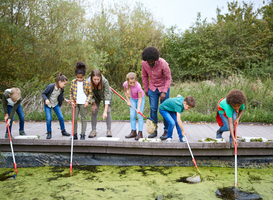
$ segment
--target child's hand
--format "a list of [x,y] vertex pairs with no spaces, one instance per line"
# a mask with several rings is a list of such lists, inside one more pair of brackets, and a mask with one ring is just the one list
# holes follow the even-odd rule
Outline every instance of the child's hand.
[[85,102],[84,107],[88,107],[89,103],[87,102]]
[[10,123],[11,119],[8,119],[7,122],[7,124],[5,125],[10,126]]
[[5,114],[4,119],[6,122],[8,119],[9,115],[7,114]]
[[127,101],[127,105],[130,106],[132,106],[132,103],[129,101]]
[[235,125],[237,122],[237,126],[239,123],[239,119],[237,118],[234,122]]
[[233,141],[233,142],[234,147],[237,143],[237,139],[234,138]]
[[92,107],[92,113],[94,113],[97,109],[97,108],[96,104],[93,104]]
[[67,103],[70,104],[71,104],[71,101],[70,100],[66,100]]
[[50,104],[50,102],[47,98],[47,100],[45,100],[45,104],[48,105]]
[[103,115],[103,120],[107,118],[107,112],[104,112]]
[[139,113],[140,113],[140,109],[137,109],[136,112]]
[[186,132],[184,131],[182,131],[182,135],[185,136],[186,136]]

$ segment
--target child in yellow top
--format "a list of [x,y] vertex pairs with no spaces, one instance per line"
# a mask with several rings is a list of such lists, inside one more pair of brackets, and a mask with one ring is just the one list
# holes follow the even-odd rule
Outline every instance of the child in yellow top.
[[75,111],[74,132],[74,140],[78,140],[77,133],[77,119],[80,112],[81,118],[82,129],[81,132],[81,136],[80,140],[85,140],[85,135],[87,124],[86,120],[87,110],[89,103],[91,103],[92,95],[90,84],[84,77],[86,72],[86,67],[84,63],[80,61],[78,61],[76,65],[75,70],[76,79],[72,80],[71,84],[70,93],[70,99],[73,105],[75,101]]

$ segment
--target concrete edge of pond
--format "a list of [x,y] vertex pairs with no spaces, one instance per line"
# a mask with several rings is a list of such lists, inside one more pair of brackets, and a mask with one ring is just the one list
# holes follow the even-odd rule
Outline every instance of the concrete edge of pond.
[[[73,166],[88,165],[98,166],[101,165],[129,166],[182,166],[193,167],[193,171],[195,169],[190,156],[158,156],[136,155],[99,154],[74,153],[73,160]],[[69,171],[70,157],[70,153],[39,153],[19,152],[15,154],[16,162],[18,168],[23,167],[57,166],[65,166]],[[234,167],[234,156],[197,156],[195,157],[198,167]],[[238,167],[243,168],[268,168],[273,166],[273,156],[238,156]],[[12,157],[11,153],[7,152],[1,152],[2,156],[0,158],[0,168],[13,168],[13,164]]]
[[[140,142],[134,142],[92,141],[74,141],[74,153],[99,153],[110,154],[133,155],[167,156],[189,156],[190,154],[186,143],[168,143],[162,142],[158,143]],[[71,151],[70,145],[71,145],[69,140],[44,140],[40,139],[36,140],[19,140],[14,139],[13,142],[14,152],[25,152],[48,153],[66,153]],[[233,144],[227,143],[190,143],[191,148],[195,156],[230,156],[234,155],[234,149]],[[273,142],[253,142],[249,143],[243,142],[238,142],[238,155],[251,156],[269,156],[273,155]],[[0,139],[0,152],[10,152],[10,145],[8,139]]]

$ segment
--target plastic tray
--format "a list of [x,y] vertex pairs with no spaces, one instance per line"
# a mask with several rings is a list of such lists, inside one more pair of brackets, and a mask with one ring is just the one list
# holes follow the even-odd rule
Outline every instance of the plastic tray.
[[141,138],[137,141],[142,142],[161,142],[161,139],[151,138]]
[[119,141],[120,138],[116,137],[100,137],[98,138],[97,139],[97,140],[104,141]]
[[39,139],[37,135],[28,135],[22,136],[18,135],[20,136],[14,136],[14,139]]
[[224,139],[212,138],[211,139],[217,140],[215,141],[205,141],[206,139],[207,138],[200,140],[205,143],[225,143],[228,142]]

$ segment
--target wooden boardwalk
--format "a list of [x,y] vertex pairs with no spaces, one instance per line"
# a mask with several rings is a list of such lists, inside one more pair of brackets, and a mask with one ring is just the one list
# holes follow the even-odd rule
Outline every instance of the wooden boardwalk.
[[[215,138],[216,136],[216,132],[219,127],[216,123],[190,123],[184,122],[183,125],[186,131],[188,139],[190,143],[197,143],[199,139],[204,139],[208,137]],[[266,125],[246,123],[241,123],[238,127],[238,136],[257,137],[263,137],[273,141],[273,125]],[[129,121],[112,121],[112,134],[114,138],[119,138],[119,141],[128,142],[139,142],[134,140],[134,138],[126,139],[125,136],[129,134],[131,130],[131,126]],[[41,140],[46,139],[46,122],[35,122],[29,121],[25,123],[25,132],[29,135],[39,135]],[[100,137],[106,137],[106,122],[98,122],[97,127],[97,137],[93,138],[87,138],[91,130],[91,122],[87,122],[86,141],[96,141]],[[65,137],[61,135],[60,127],[58,121],[54,121],[52,124],[52,140],[70,140],[70,137]],[[19,124],[17,120],[13,125],[12,130],[12,136],[19,136]],[[4,138],[5,132],[5,123],[0,121],[0,130],[2,130],[0,134],[0,139]],[[164,124],[161,121],[158,125],[158,139],[163,133]],[[71,133],[72,127],[71,121],[66,121],[65,125],[67,132]],[[177,133],[176,128],[174,128],[173,137],[173,143],[178,142],[178,137]],[[226,132],[223,134],[223,138],[229,141],[229,134],[230,133]],[[148,134],[145,129],[146,124],[144,124],[143,137],[148,137]],[[78,120],[78,135],[81,131],[81,124]]]
[[[86,140],[80,140],[74,141],[73,150],[74,154],[73,163],[79,165],[120,165],[124,166],[139,165],[170,166],[191,166],[193,165],[187,144],[179,142],[176,130],[174,130],[172,143],[160,142],[138,142],[134,138],[128,139],[124,137],[130,133],[131,126],[129,121],[113,121],[112,126],[113,139],[118,139],[118,141],[107,141],[98,140],[98,138],[106,136],[106,126],[105,122],[98,122],[97,129],[98,135],[94,138],[90,138],[86,137]],[[29,135],[39,135],[40,139],[13,139],[12,141],[16,159],[18,166],[27,167],[51,165],[58,166],[69,166],[71,147],[70,137],[65,137],[61,135],[58,122],[52,122],[52,139],[46,139],[46,122],[33,122],[29,121],[25,123],[25,132]],[[188,123],[184,122],[184,127],[193,153],[198,163],[198,166],[234,166],[234,145],[228,142],[222,143],[206,143],[197,141],[208,137],[215,138],[218,127],[217,123]],[[238,141],[238,150],[239,166],[244,167],[257,167],[273,165],[273,141],[266,142],[242,142]],[[238,136],[243,137],[262,137],[269,140],[273,140],[273,126],[259,124],[241,123],[238,127]],[[11,167],[13,166],[9,140],[4,138],[5,132],[5,123],[0,121],[0,151],[2,155],[0,158],[0,167]],[[12,129],[12,133],[14,137],[19,135],[19,123],[15,122]],[[157,139],[163,134],[163,122],[159,123]],[[71,121],[65,122],[66,130],[71,134],[72,125]],[[91,122],[88,123],[86,134],[88,136],[91,129]],[[227,132],[223,134],[223,139],[229,140],[229,133]],[[78,122],[78,134],[81,129],[80,122]],[[148,136],[144,126],[144,138]]]

